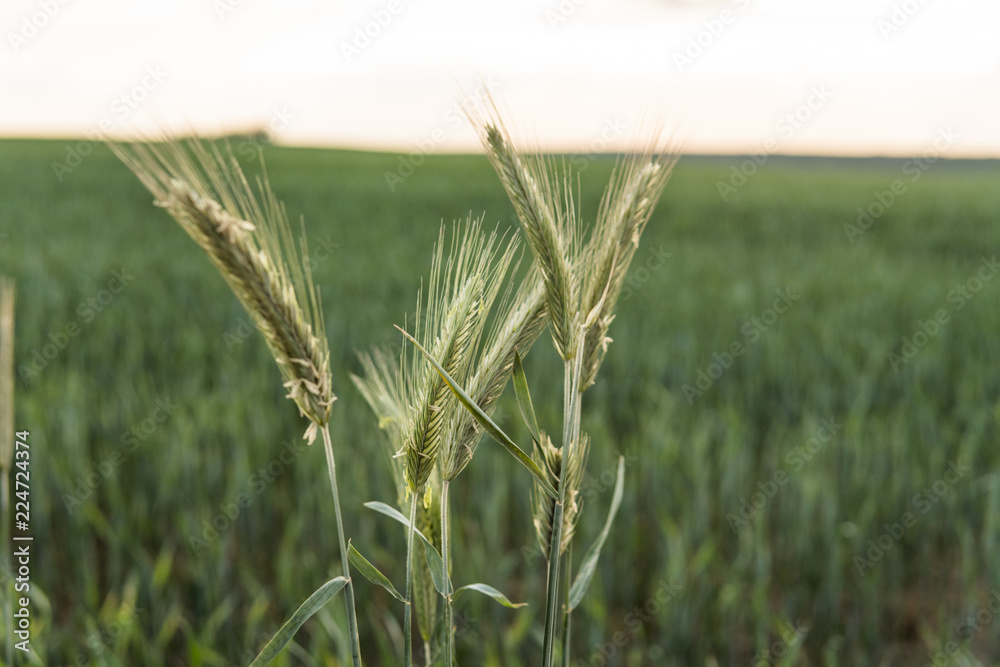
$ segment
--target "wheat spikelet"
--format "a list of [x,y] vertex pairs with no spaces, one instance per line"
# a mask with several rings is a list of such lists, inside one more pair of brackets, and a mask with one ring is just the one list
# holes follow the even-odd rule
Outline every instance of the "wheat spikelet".
[[[569,462],[565,477],[563,475],[563,457],[565,448],[556,448],[547,434],[539,433],[541,443],[535,443],[534,454],[535,461],[542,469],[551,484],[558,490],[561,476],[566,488],[562,536],[560,542],[560,553],[564,552],[572,541],[582,505],[579,491],[589,447],[589,438],[582,434],[579,446],[572,448],[573,460]],[[549,553],[553,529],[552,525],[556,500],[541,491],[536,483],[532,490],[533,502],[533,522],[540,547],[544,553]]]
[[551,174],[545,159],[540,156],[523,155],[516,151],[495,103],[489,98],[490,109],[486,117],[471,109],[466,109],[466,114],[479,132],[487,154],[517,212],[524,233],[541,273],[545,287],[550,328],[555,347],[563,359],[570,359],[575,351],[574,303],[577,299],[573,278],[572,263],[579,225],[569,187],[563,187]]
[[258,181],[259,201],[231,153],[226,158],[216,146],[209,149],[195,140],[185,145],[175,141],[162,144],[112,145],[113,149],[156,198],[156,204],[164,208],[205,251],[261,331],[280,370],[289,397],[312,423],[305,437],[312,443],[319,427],[326,425],[334,400],[328,346],[318,294],[312,282],[304,233],[297,254],[284,210],[265,181]]
[[[515,351],[524,356],[544,329],[547,322],[545,286],[533,270],[525,280],[514,298],[506,301],[500,309],[500,313],[476,366],[476,370],[468,384],[468,393],[487,415],[491,415],[512,373]],[[458,413],[442,461],[444,479],[451,481],[461,473],[471,460],[482,434],[479,425],[466,409]]]
[[580,387],[582,391],[592,384],[607,350],[607,331],[614,317],[615,307],[641,236],[649,220],[676,161],[676,155],[653,156],[652,152],[632,155],[623,166],[617,169],[605,191],[595,227],[587,247],[583,254],[586,267],[583,278],[581,311],[586,315],[583,370]]
[[[487,237],[481,230],[481,220],[470,220],[463,235],[453,234],[448,262],[444,262],[444,231],[443,227],[435,252],[428,289],[426,312],[422,312],[419,296],[415,326],[418,339],[458,382],[464,383],[474,354],[478,348],[485,322],[499,289],[500,277],[506,272],[516,247],[516,239],[509,240],[503,249],[497,247],[502,243],[495,231]],[[446,439],[448,427],[452,421],[455,404],[450,389],[415,347],[407,344],[400,382],[406,386],[399,393],[408,400],[408,418],[405,422],[401,455],[406,458],[405,477],[408,488],[415,493],[421,491],[437,462],[437,456]]]

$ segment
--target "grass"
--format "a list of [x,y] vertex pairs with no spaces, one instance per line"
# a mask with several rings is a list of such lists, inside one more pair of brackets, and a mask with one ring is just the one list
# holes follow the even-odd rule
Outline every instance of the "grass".
[[[578,537],[586,545],[599,531],[610,500],[616,456],[626,455],[626,496],[588,597],[574,615],[574,664],[731,664],[772,657],[770,664],[834,665],[925,664],[953,640],[986,665],[998,663],[1000,616],[979,614],[1000,584],[1000,457],[997,422],[1000,411],[998,282],[972,280],[1000,243],[997,163],[936,163],[853,244],[842,226],[904,174],[902,161],[771,161],[724,204],[715,183],[728,178],[733,160],[687,158],[679,163],[624,282],[609,350],[596,383],[584,396],[582,429],[592,436]],[[0,143],[0,263],[18,283],[16,364],[34,369],[18,382],[15,427],[32,432],[33,605],[39,664],[244,665],[316,584],[338,573],[337,544],[322,451],[298,444],[306,423],[288,409],[264,340],[243,328],[243,310],[213,268],[111,153],[98,149],[59,183],[50,166],[65,155],[64,142],[4,141]],[[391,194],[383,176],[398,166],[397,156],[270,147],[266,152],[271,183],[293,220],[304,214],[331,347],[332,382],[339,395],[330,424],[334,444],[352,442],[354,456],[340,483],[346,533],[395,581],[403,580],[404,533],[360,506],[360,499],[394,499],[394,484],[373,420],[348,375],[362,372],[355,351],[402,343],[391,325],[408,313],[441,223],[479,215],[512,227],[514,210],[484,157],[431,157]],[[541,557],[531,532],[530,482],[508,455],[489,444],[451,485],[451,504],[477,508],[453,519],[454,580],[492,579],[514,600],[528,599],[545,586]],[[522,665],[539,653],[541,604],[514,611],[469,597],[456,609],[457,651],[463,664]],[[349,663],[343,606],[329,605],[301,631],[279,664]],[[370,586],[359,621],[368,661],[396,664],[398,603]],[[535,396],[560,393],[559,355],[540,345],[525,362]],[[597,158],[582,174],[580,211],[596,211],[612,162]],[[949,319],[896,373],[887,359],[943,308]],[[856,561],[909,511],[915,520],[859,575]],[[529,441],[509,389],[498,405],[501,424],[521,443]],[[741,528],[726,518],[777,479],[787,478]],[[559,424],[558,406],[536,401],[540,424]],[[775,319],[768,313],[781,289],[797,298]],[[969,469],[951,484],[941,481],[956,460]],[[698,387],[699,372],[710,380],[689,405],[684,386]],[[745,349],[712,379],[734,342]],[[210,538],[196,553],[190,537]]]

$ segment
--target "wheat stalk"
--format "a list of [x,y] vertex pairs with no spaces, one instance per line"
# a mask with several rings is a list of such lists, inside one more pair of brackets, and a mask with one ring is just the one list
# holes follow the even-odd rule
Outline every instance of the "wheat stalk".
[[321,431],[333,499],[345,588],[345,600],[354,667],[361,667],[360,640],[332,446],[328,423],[333,401],[329,349],[318,291],[312,283],[304,227],[297,254],[284,209],[275,197],[265,177],[258,181],[255,194],[230,150],[227,157],[214,145],[210,148],[193,139],[185,144],[175,140],[159,144],[110,145],[114,151],[155,197],[155,204],[164,208],[204,250],[261,331],[282,376],[287,393],[310,423],[304,437],[311,444]]
[[[548,553],[546,616],[543,640],[543,666],[552,664],[561,555],[570,543],[580,509],[577,493],[588,450],[588,441],[580,432],[581,395],[594,381],[611,340],[607,335],[620,292],[641,236],[677,158],[656,153],[652,142],[649,150],[632,156],[616,170],[607,188],[587,245],[580,245],[582,224],[576,210],[569,171],[565,169],[559,186],[543,157],[526,155],[513,147],[495,102],[489,98],[486,113],[470,108],[465,113],[478,131],[487,154],[517,212],[545,285],[547,312],[554,345],[565,362],[562,447],[556,448],[546,436],[535,448],[536,462],[543,463],[548,484],[558,488],[558,499],[541,498],[536,479],[535,524],[540,542]],[[564,637],[568,638],[570,613],[566,612]]]

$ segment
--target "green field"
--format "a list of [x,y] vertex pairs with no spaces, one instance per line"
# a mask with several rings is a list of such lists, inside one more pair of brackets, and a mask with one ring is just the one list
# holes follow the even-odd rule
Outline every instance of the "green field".
[[[941,162],[920,169],[903,161],[772,159],[724,202],[717,189],[739,159],[692,157],[681,160],[643,239],[610,334],[614,340],[596,386],[585,394],[583,429],[593,435],[576,560],[605,520],[616,456],[627,459],[626,496],[588,597],[574,617],[573,661],[576,665],[889,665],[1000,664],[1000,285],[995,260],[1000,243],[1000,163]],[[107,149],[96,149],[68,173],[54,173],[72,142],[0,141],[0,272],[18,279],[16,429],[30,431],[34,665],[244,665],[306,596],[340,569],[322,448],[297,445],[303,429],[262,339],[205,256]],[[391,192],[384,176],[401,166],[396,155],[267,147],[269,179],[293,221],[305,216],[331,342],[335,393],[332,424],[348,536],[395,581],[403,581],[404,531],[361,503],[396,498],[374,417],[348,378],[361,370],[355,352],[400,340],[392,327],[411,314],[440,224],[480,215],[506,229],[514,212],[484,156],[431,156]],[[534,665],[539,649],[545,572],[531,525],[529,476],[498,447],[486,442],[453,488],[455,581],[488,583],[531,606],[513,611],[470,596],[459,598],[457,647],[462,665]],[[367,664],[398,665],[402,608],[382,590],[358,580],[359,617]],[[277,665],[342,665],[347,638],[340,600],[309,621]],[[558,430],[562,395],[560,364],[545,336],[525,362],[541,423]],[[584,218],[593,217],[613,162],[603,157],[579,162]],[[896,200],[864,230],[844,229],[888,190]],[[499,418],[520,443],[530,440],[508,395]]]

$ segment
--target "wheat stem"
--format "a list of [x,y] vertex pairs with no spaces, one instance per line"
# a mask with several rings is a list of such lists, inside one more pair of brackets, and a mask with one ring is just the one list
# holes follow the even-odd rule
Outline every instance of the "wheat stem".
[[558,583],[561,555],[558,545],[562,542],[563,509],[564,505],[560,499],[555,502],[552,523],[551,543],[548,561],[546,603],[544,625],[543,655],[542,667],[550,667],[552,663],[553,648],[555,641],[555,624],[558,608]]
[[353,667],[361,667],[360,643],[355,608],[355,598],[353,584],[350,574],[348,555],[337,482],[335,461],[328,423],[321,426],[331,488],[334,504],[339,544],[342,562],[343,575],[347,582],[345,588],[345,599],[351,647]]
[[417,510],[417,494],[413,493],[410,499],[411,503],[407,536],[406,569],[406,585],[404,615],[404,629],[403,633],[404,645],[404,667],[411,667],[413,662],[412,649],[412,641],[413,575],[412,571],[413,567],[412,553],[413,553],[416,516]]
[[446,593],[444,597],[444,617],[446,646],[445,651],[445,667],[451,667],[454,663],[454,629],[453,624],[452,591],[449,585],[449,565],[450,537],[449,514],[449,493],[450,481],[443,479],[441,493],[441,519],[442,553],[442,579]]
[[567,547],[566,560],[567,564],[566,573],[566,581],[567,603],[563,608],[562,658],[563,667],[570,667],[571,622],[571,611],[569,607],[568,600],[569,593],[572,581],[572,543]]
[[567,502],[572,502],[573,498],[567,494],[573,493],[574,469],[579,470],[582,466],[576,458],[578,448],[586,452],[580,440],[580,428],[581,382],[583,366],[582,350],[585,343],[585,336],[577,335],[577,350],[572,358],[564,363],[564,398],[563,439],[559,475],[558,498],[555,504],[552,520],[552,530],[549,543],[546,607],[543,646],[543,667],[551,667],[555,640],[555,626],[558,610],[559,572],[563,546],[564,516]]

